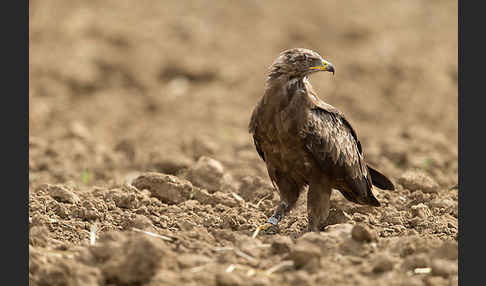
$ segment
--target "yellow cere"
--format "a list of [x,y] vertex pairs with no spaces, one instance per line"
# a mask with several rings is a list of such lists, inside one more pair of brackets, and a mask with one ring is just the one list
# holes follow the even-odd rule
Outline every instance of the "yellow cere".
[[309,69],[317,69],[321,70],[322,68],[322,70],[326,68],[327,64],[325,63],[324,62],[322,66],[309,67],[311,68]]

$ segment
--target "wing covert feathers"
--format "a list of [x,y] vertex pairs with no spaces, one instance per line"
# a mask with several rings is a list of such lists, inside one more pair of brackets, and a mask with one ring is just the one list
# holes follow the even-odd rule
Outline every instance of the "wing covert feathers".
[[311,153],[321,169],[335,179],[344,181],[348,188],[349,192],[346,191],[342,192],[347,199],[354,202],[365,203],[374,206],[380,206],[380,204],[371,191],[372,187],[372,180],[362,153],[361,146],[355,131],[341,113],[330,106],[318,107],[311,109],[310,117],[300,135],[304,138],[307,150]]
[[368,169],[370,173],[373,185],[374,185],[381,189],[386,190],[395,190],[394,184],[384,175],[369,165],[367,165]]

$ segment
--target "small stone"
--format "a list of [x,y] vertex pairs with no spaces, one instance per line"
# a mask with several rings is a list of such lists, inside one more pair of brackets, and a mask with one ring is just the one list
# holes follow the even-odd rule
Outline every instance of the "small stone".
[[375,241],[377,240],[377,236],[375,232],[369,229],[369,228],[362,224],[357,224],[352,228],[351,235],[353,239],[359,242],[368,242]]
[[79,197],[67,187],[62,185],[49,185],[48,183],[47,188],[47,193],[53,198],[57,201],[61,202],[74,204],[80,201]]
[[171,97],[177,97],[185,95],[189,89],[190,85],[190,81],[184,76],[177,76],[169,81],[167,84],[166,89],[166,94]]
[[406,189],[413,191],[421,190],[425,193],[435,193],[439,191],[439,186],[436,181],[424,173],[417,171],[407,171],[398,178],[398,182]]

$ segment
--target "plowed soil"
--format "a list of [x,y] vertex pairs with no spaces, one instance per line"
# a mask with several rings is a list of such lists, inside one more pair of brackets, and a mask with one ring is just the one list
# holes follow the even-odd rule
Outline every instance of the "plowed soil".
[[[457,226],[458,208],[457,1],[192,1],[92,1],[30,0],[29,211],[29,276],[31,285],[427,285],[458,285]],[[257,155],[247,128],[252,109],[262,92],[267,69],[280,51],[296,47],[313,48],[336,66],[336,76],[321,72],[310,79],[320,98],[340,109],[357,130],[367,160],[390,177],[396,185],[397,191],[373,190],[382,206],[378,208],[357,205],[345,200],[338,192],[333,193],[329,225],[319,233],[306,233],[306,195],[302,196],[296,208],[280,223],[279,233],[253,235],[255,229],[267,220],[280,198],[267,177],[264,163]]]

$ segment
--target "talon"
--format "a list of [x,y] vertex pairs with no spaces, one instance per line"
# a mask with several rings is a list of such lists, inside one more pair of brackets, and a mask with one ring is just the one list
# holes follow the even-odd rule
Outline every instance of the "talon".
[[259,226],[259,231],[265,231],[269,229],[274,226],[274,225],[270,223],[266,223],[263,225]]
[[274,234],[279,232],[279,230],[278,226],[268,222],[258,227],[257,228],[254,233],[252,237],[254,238],[261,232],[265,233],[266,234]]

